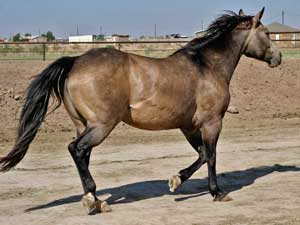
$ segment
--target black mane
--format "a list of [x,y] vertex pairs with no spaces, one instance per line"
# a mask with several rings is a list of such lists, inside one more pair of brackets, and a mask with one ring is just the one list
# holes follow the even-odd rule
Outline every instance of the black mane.
[[199,50],[205,46],[218,40],[223,37],[227,33],[232,31],[238,25],[243,22],[251,21],[249,20],[253,17],[251,16],[240,16],[235,13],[231,11],[226,11],[226,14],[223,14],[216,19],[209,25],[208,29],[204,31],[204,36],[196,38],[191,41],[186,45],[180,49],[175,52],[174,54],[185,51],[192,55],[194,51],[195,53]]

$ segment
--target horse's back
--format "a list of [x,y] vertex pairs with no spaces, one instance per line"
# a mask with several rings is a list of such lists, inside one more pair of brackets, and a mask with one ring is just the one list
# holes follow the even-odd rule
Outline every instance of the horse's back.
[[191,69],[188,71],[181,69],[181,60],[172,58],[156,59],[126,53],[112,49],[94,49],[81,56],[77,59],[69,76],[67,84],[67,89],[68,95],[76,110],[80,115],[88,121],[106,123],[111,120],[118,121],[122,120],[131,125],[139,128],[151,130],[171,129],[180,127],[183,121],[189,120],[195,107],[194,102],[194,92],[197,79],[193,74]]

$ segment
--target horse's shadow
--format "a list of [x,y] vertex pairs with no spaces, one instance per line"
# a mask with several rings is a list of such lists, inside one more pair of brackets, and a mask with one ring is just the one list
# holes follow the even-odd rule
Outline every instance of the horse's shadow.
[[[111,194],[111,196],[106,201],[110,204],[116,204],[129,203],[152,198],[160,197],[166,195],[185,195],[187,196],[175,198],[175,201],[183,201],[187,199],[204,195],[208,193],[207,178],[202,179],[192,179],[187,181],[181,186],[178,189],[174,194],[169,192],[167,180],[154,180],[134,183],[112,188],[97,191],[97,195]],[[272,166],[262,166],[239,171],[226,172],[218,175],[218,180],[221,187],[227,192],[231,192],[239,190],[246,186],[253,184],[258,178],[268,175],[275,171],[280,172],[300,172],[300,167],[292,166],[285,166],[276,164]],[[36,206],[25,210],[26,212],[58,206],[77,202],[81,200],[82,195],[74,195]]]

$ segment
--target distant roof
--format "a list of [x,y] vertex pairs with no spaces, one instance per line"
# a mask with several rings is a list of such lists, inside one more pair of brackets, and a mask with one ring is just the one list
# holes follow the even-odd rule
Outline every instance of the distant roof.
[[286,25],[281,24],[277,22],[273,22],[275,23],[272,23],[266,26],[272,34],[273,33],[285,33],[300,32],[300,30]]
[[199,33],[203,33],[207,31],[204,29],[203,30],[199,30],[194,32],[195,34]]
[[116,37],[114,36],[121,37],[129,37],[131,35],[125,34],[112,34],[112,37]]
[[36,36],[31,36],[31,39],[44,38],[42,36],[34,35]]

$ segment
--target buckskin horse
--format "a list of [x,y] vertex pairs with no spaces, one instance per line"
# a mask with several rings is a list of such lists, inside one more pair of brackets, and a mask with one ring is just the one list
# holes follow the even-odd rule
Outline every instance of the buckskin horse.
[[93,49],[80,56],[74,57],[63,57],[55,61],[37,76],[33,80],[27,89],[25,101],[20,117],[16,142],[11,151],[4,157],[0,159],[1,171],[7,171],[18,164],[25,155],[40,126],[46,115],[50,96],[56,98],[59,106],[63,103],[71,119],[75,125],[77,133],[77,139],[70,143],[68,148],[79,172],[84,192],[82,199],[83,204],[89,214],[110,211],[110,206],[104,201],[98,200],[96,196],[96,185],[88,169],[92,148],[100,144],[120,121],[141,129],[153,130],[180,129],[188,141],[198,154],[198,160],[169,179],[170,191],[174,191],[206,162],[208,167],[208,184],[209,190],[215,201],[225,201],[230,200],[229,196],[218,187],[216,173],[216,146],[222,126],[222,120],[230,101],[229,85],[234,71],[242,55],[257,59],[268,63],[270,67],[275,67],[281,64],[281,54],[271,41],[268,30],[261,22],[264,8],[255,16],[246,16],[241,9],[238,15],[229,11],[216,19],[208,28],[205,35],[199,38],[195,38],[186,45],[168,57],[159,59],[140,56],[106,48]]

